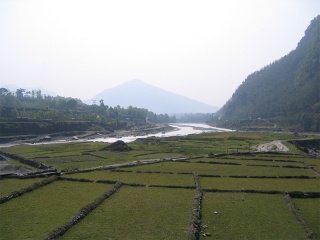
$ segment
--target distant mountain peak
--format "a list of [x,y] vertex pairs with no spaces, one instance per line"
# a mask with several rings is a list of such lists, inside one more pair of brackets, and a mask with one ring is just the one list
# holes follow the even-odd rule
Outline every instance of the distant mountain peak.
[[119,85],[123,85],[126,84],[124,85],[137,84],[147,84],[145,82],[139,79],[134,79],[127,81],[124,83],[123,83]]
[[133,79],[126,82],[127,83],[142,83],[146,84],[143,80],[139,79]]
[[98,100],[103,99],[105,104],[112,107],[119,105],[123,107],[134,106],[134,107],[145,108],[158,114],[165,113],[169,114],[184,113],[212,113],[216,112],[218,108],[189,98],[181,95],[179,95],[152,85],[145,82],[139,79],[133,79],[118,86],[105,90],[92,98]]

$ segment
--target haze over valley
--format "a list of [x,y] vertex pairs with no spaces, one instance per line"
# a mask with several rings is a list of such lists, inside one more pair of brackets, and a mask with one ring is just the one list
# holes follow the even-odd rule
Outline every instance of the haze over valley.
[[[86,1],[67,0],[61,9],[62,1],[46,1],[32,0],[27,2],[15,1],[2,1],[0,19],[4,23],[0,28],[6,37],[0,40],[3,51],[0,58],[3,69],[0,73],[2,86],[1,93],[2,115],[11,118],[18,118],[75,121],[95,121],[83,127],[90,130],[97,121],[104,130],[103,123],[116,128],[131,128],[136,125],[174,121],[203,122],[234,129],[248,129],[298,131],[319,131],[317,90],[319,83],[319,17],[317,10],[320,2],[311,0],[307,2],[294,1],[246,1],[205,1],[199,5],[188,1],[176,1],[169,7],[168,2],[152,4],[146,1],[139,1],[135,4],[104,3],[97,0],[90,4]],[[5,124],[7,131],[16,131]],[[86,21],[81,17],[86,13]]]
[[161,1],[155,3],[141,0],[116,2],[95,0],[91,1],[59,0],[53,1],[31,0],[27,1],[11,0],[2,0],[0,4],[0,31],[1,35],[0,42],[1,56],[0,87],[11,84],[24,88],[40,87],[48,90],[60,96],[78,98],[84,100],[91,99],[97,94],[107,89],[113,88],[133,79],[139,79],[150,85],[214,106],[222,107],[248,75],[279,59],[294,49],[313,18],[319,14],[320,4],[318,0],[298,1],[285,0],[281,1],[251,1],[247,0],[237,1],[203,1],[199,3],[192,1]]

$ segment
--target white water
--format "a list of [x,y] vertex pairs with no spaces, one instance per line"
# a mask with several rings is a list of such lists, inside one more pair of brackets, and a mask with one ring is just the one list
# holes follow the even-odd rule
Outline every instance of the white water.
[[103,142],[112,143],[121,140],[128,143],[134,141],[139,138],[158,137],[160,138],[163,137],[184,136],[192,134],[198,134],[206,132],[229,132],[233,130],[228,129],[218,128],[210,126],[205,124],[187,123],[183,123],[181,124],[170,124],[170,126],[176,128],[176,130],[168,132],[162,133],[143,135],[145,136],[129,136],[118,138],[97,138],[89,140],[87,141],[99,142]]

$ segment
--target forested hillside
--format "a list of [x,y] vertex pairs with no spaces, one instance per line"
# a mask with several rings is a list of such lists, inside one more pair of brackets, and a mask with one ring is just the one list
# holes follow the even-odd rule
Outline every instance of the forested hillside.
[[42,95],[40,90],[34,90],[29,92],[24,89],[17,89],[14,93],[5,88],[0,88],[0,135],[27,134],[35,134],[52,133],[66,131],[88,131],[86,130],[112,131],[115,129],[129,129],[135,126],[142,126],[154,123],[165,123],[175,121],[166,114],[156,114],[146,109],[129,106],[125,108],[119,106],[115,107],[110,107],[100,100],[98,104],[87,105],[78,99],[62,97],[59,96],[55,97]]
[[248,76],[245,80],[238,88],[229,100],[218,113],[216,121],[220,126],[239,129],[255,127],[269,129],[283,129],[295,131],[320,131],[320,89],[319,85],[320,79],[320,16],[317,16],[311,23],[305,32],[305,36],[299,41],[297,48],[279,60]]

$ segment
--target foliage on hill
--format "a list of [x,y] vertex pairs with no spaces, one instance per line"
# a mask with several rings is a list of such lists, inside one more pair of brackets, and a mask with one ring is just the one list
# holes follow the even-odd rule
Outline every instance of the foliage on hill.
[[248,76],[235,92],[232,97],[223,107],[218,113],[216,120],[220,126],[226,127],[239,128],[238,129],[255,126],[263,126],[267,128],[284,128],[297,131],[320,131],[320,90],[319,86],[320,78],[320,14],[311,23],[305,32],[305,36],[301,40],[295,50],[291,51],[289,54],[256,72]]
[[132,107],[123,108],[119,106],[115,107],[110,107],[104,104],[103,100],[100,100],[100,104],[87,105],[83,103],[78,99],[62,97],[59,96],[55,97],[42,95],[40,91],[25,92],[25,89],[17,89],[16,92],[10,92],[8,89],[0,88],[0,128],[2,134],[24,134],[47,133],[52,133],[62,131],[108,130],[123,128],[129,128],[133,126],[141,126],[154,123],[167,123],[175,120],[165,114],[155,114],[147,109]]
[[175,114],[176,118],[176,121],[182,123],[205,123],[211,120],[213,116],[213,114],[211,113],[194,113],[196,114],[190,113],[186,113],[184,114]]

